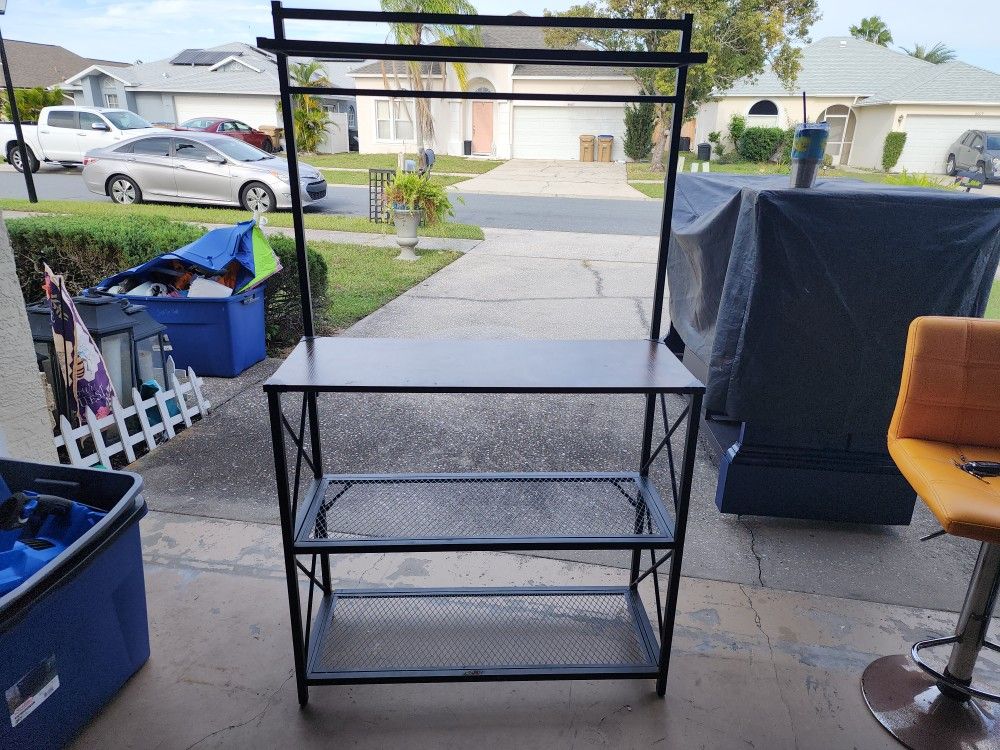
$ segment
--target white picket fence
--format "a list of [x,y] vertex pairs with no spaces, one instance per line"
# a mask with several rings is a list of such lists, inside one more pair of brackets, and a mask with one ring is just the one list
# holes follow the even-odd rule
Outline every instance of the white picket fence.
[[[189,366],[186,371],[186,380],[180,383],[172,357],[168,358],[165,376],[170,389],[155,393],[151,398],[143,399],[135,387],[131,392],[133,404],[126,408],[116,399],[112,400],[111,414],[99,419],[88,407],[83,425],[74,429],[65,416],[59,416],[59,432],[54,439],[57,449],[64,446],[71,465],[86,468],[100,464],[108,468],[112,467],[111,457],[123,453],[128,464],[136,459],[135,446],[145,443],[150,452],[160,443],[175,437],[179,425],[190,427],[195,416],[209,414],[212,405],[202,394],[202,381]],[[155,424],[151,423],[146,410],[155,408],[161,420]],[[104,432],[114,428],[113,443],[106,442]],[[179,413],[171,415],[168,405],[173,400]],[[82,453],[84,442],[94,451],[86,454]],[[129,432],[129,426],[140,429],[135,435]],[[135,417],[131,424],[127,421]]]

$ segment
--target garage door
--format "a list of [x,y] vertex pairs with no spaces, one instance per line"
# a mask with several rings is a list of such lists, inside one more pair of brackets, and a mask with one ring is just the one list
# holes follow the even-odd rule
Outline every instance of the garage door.
[[944,173],[949,147],[968,129],[1000,130],[1000,117],[952,116],[908,115],[903,129],[907,132],[907,139],[896,168],[916,172]]
[[179,123],[195,117],[214,117],[240,120],[254,127],[280,124],[280,116],[277,110],[277,97],[229,95],[185,95],[175,95],[175,107]]
[[576,160],[579,156],[579,135],[584,134],[600,135],[609,134],[614,136],[612,156],[616,160],[623,160],[624,111],[621,106],[606,107],[532,106],[520,105],[513,108],[513,136],[512,153],[515,158]]

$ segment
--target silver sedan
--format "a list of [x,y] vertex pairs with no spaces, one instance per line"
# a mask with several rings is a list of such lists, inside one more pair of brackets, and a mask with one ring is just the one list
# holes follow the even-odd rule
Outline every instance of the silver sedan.
[[[90,192],[108,196],[118,204],[130,204],[152,201],[239,206],[247,210],[263,212],[291,207],[291,189],[287,162],[241,141],[222,135],[192,132],[181,135],[156,134],[141,136],[87,152],[84,158],[83,178]],[[327,191],[327,185],[320,172],[311,166],[299,164],[299,191],[304,205],[323,198]]]

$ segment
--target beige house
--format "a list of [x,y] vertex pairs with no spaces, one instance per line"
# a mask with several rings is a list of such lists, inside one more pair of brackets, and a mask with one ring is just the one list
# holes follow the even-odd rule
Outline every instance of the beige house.
[[[549,102],[472,101],[449,99],[431,101],[435,137],[427,144],[438,153],[460,155],[465,153],[501,158],[578,159],[580,134],[614,135],[612,158],[623,161],[624,109],[622,104]],[[386,97],[357,97],[358,140],[360,152],[387,152],[412,151],[415,145],[414,100],[391,97],[389,89],[410,87],[400,64],[374,62],[350,72],[357,88],[387,89]],[[469,64],[467,70],[469,91],[511,92],[638,93],[635,81],[622,70],[590,67],[494,64]],[[484,47],[545,47],[542,29],[491,27],[482,29]],[[425,76],[431,81],[430,89],[458,91],[458,83],[451,65],[444,76],[438,63],[424,63]]]
[[705,142],[712,131],[726,132],[733,114],[745,115],[749,125],[789,127],[802,121],[801,91],[807,91],[807,115],[810,121],[827,121],[830,125],[830,139],[827,150],[834,163],[866,168],[881,168],[883,145],[889,131],[907,132],[907,142],[895,169],[933,173],[944,172],[949,146],[968,129],[1000,129],[1000,75],[960,62],[935,65],[894,50],[849,37],[827,37],[803,48],[801,71],[793,91],[786,90],[771,69],[755,80],[743,80],[699,109],[696,119],[696,142]]

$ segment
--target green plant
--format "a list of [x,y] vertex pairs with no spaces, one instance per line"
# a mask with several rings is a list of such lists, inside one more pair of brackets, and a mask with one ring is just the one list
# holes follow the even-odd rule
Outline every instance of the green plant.
[[[30,301],[41,298],[42,267],[45,262],[64,276],[70,292],[75,294],[109,276],[194,241],[206,231],[201,227],[176,222],[157,216],[121,216],[116,217],[42,216],[6,221],[12,245],[18,277],[25,299]],[[293,240],[273,234],[269,239],[285,270],[269,280],[266,298],[266,313],[268,344],[272,351],[294,342],[299,337],[297,269]],[[323,257],[309,247],[310,284],[314,300],[314,309],[320,312],[327,308],[327,269]]]
[[396,176],[385,192],[386,199],[394,210],[404,206],[408,210],[422,210],[426,224],[434,224],[453,215],[453,207],[444,188],[415,173],[404,173]]
[[742,133],[737,143],[737,148],[741,157],[746,161],[757,162],[767,162],[778,152],[786,138],[786,131],[777,127],[748,127]]
[[731,143],[736,147],[747,127],[747,121],[744,116],[737,114],[733,114],[728,124],[728,133]]
[[638,104],[626,106],[624,112],[625,135],[624,140],[624,151],[627,157],[635,161],[643,161],[649,158],[653,148],[653,143],[656,115],[654,106],[648,102],[642,102]]
[[[297,151],[314,153],[324,139],[326,128],[331,119],[318,100],[310,94],[295,94],[293,98],[293,113],[294,133]],[[324,74],[321,64],[315,61],[305,63],[294,63],[288,67],[292,85],[306,88],[332,85]]]
[[903,150],[907,137],[907,132],[892,131],[886,135],[883,148],[882,159],[882,168],[887,171],[896,166]]
[[940,64],[952,61],[956,59],[957,55],[956,51],[946,45],[942,42],[938,42],[932,46],[928,46],[920,43],[916,43],[913,49],[901,48],[904,52],[913,57],[935,64]]
[[712,144],[714,148],[713,150],[717,158],[720,159],[726,156],[726,146],[722,143],[721,134],[719,131],[713,131],[708,134],[708,141]]
[[849,27],[849,31],[853,37],[882,46],[887,46],[894,41],[890,30],[883,20],[878,16],[871,16],[873,17],[863,18],[859,24]]
[[[50,90],[40,87],[25,89],[15,89],[14,93],[20,119],[24,122],[33,122],[37,120],[43,107],[60,105],[64,103],[64,98],[61,90],[57,89]],[[0,116],[9,121],[12,117],[8,99],[4,91],[0,96]]]
[[884,184],[943,189],[954,189],[954,182],[947,179],[922,173],[911,173],[904,169],[898,173],[887,175],[884,180]]

